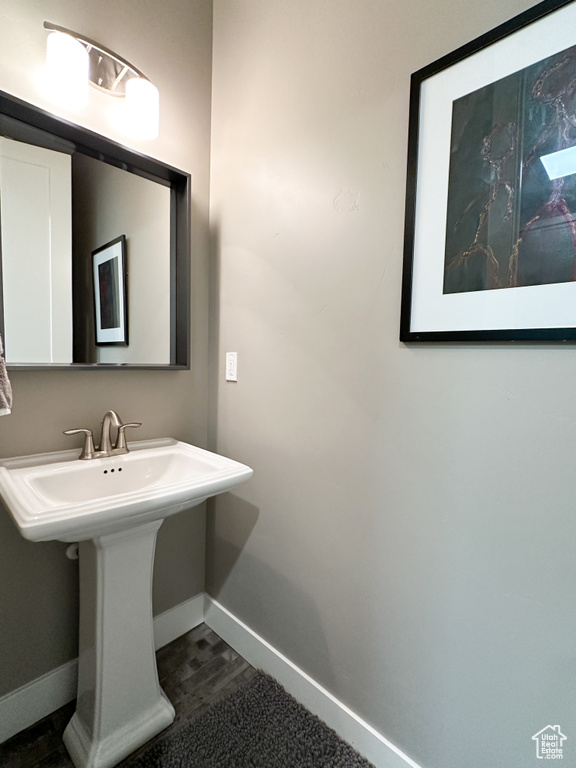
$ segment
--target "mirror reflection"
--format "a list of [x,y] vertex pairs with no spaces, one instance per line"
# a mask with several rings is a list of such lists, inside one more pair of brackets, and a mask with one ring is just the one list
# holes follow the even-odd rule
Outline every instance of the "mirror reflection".
[[[0,100],[0,222],[3,332],[7,365],[14,367],[57,366],[188,366],[188,292],[186,244],[189,240],[188,176],[101,138],[24,105],[29,120],[39,120],[43,127],[16,119],[10,113],[13,103],[3,96]],[[126,314],[117,333],[103,334],[96,308],[110,318],[120,317],[111,304],[119,297],[109,279],[119,273],[125,285]],[[108,244],[123,241],[123,273],[107,268],[108,281],[102,281],[103,267],[94,274],[94,261]],[[47,121],[53,131],[43,130]]]
[[[75,362],[168,364],[170,360],[170,193],[168,188],[80,154],[74,159],[72,184],[74,277],[74,358]],[[127,346],[113,344],[96,346],[94,300],[94,285],[92,263],[92,253],[122,235],[126,238],[127,305],[129,341]]]

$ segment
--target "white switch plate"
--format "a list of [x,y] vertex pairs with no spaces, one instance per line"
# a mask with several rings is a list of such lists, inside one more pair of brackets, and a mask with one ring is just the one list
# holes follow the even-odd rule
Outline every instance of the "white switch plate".
[[230,381],[237,382],[237,352],[227,352],[226,355],[226,381]]

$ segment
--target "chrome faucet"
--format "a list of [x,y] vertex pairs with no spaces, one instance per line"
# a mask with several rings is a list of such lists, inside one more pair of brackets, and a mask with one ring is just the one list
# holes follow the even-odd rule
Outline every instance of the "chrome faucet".
[[[83,460],[89,460],[117,455],[125,454],[129,452],[126,441],[125,432],[126,428],[133,428],[141,426],[141,422],[135,422],[124,424],[123,425],[116,411],[110,410],[106,412],[101,423],[101,435],[99,447],[95,450],[92,430],[85,428],[77,428],[64,431],[64,434],[69,435],[81,433],[85,434],[85,442],[84,447],[79,458]],[[112,426],[117,427],[116,444],[112,447],[110,432]]]

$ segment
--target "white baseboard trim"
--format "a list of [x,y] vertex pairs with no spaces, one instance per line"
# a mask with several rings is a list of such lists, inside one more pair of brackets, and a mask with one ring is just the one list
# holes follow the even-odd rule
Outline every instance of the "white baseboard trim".
[[205,594],[201,593],[194,597],[154,617],[154,634],[156,650],[163,647],[205,621],[204,620]]
[[293,696],[334,730],[361,754],[378,768],[421,768],[415,762],[298,667],[215,600],[206,594],[204,617],[206,624],[253,666],[264,671],[274,678]]
[[[78,660],[74,659],[0,698],[0,744],[67,703],[76,697],[78,669]],[[154,617],[154,637],[157,650],[202,623],[204,619],[204,592]]]
[[0,744],[75,698],[76,694],[78,671],[78,661],[74,659],[4,696],[0,700]]

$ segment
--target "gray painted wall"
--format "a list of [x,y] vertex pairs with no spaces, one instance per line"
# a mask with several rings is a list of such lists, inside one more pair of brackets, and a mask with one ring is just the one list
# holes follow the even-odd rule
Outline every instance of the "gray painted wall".
[[[576,350],[572,347],[472,345],[405,346],[398,342],[410,74],[532,5],[528,0],[489,0],[480,4],[452,0],[292,0],[215,0],[211,211],[214,251],[213,391],[217,449],[254,467],[254,478],[236,493],[217,500],[208,522],[208,592],[426,768],[524,768],[536,762],[533,734],[550,723],[562,725],[569,758],[576,756],[575,695],[576,580],[574,487]],[[224,383],[224,352],[238,351],[239,382]]]
[[[144,71],[159,88],[161,96],[160,138],[152,142],[131,143],[134,148],[193,174],[192,287],[192,369],[188,372],[14,372],[11,376],[14,393],[13,415],[0,419],[0,453],[1,457],[73,447],[74,443],[61,434],[64,428],[83,425],[96,429],[105,410],[115,408],[124,420],[142,420],[139,437],[171,436],[201,445],[206,441],[206,394],[208,250],[208,210],[212,3],[208,0],[127,0],[121,3],[103,0],[96,5],[88,0],[56,0],[48,5],[41,0],[4,0],[0,14],[0,88],[46,108],[36,78],[45,54],[44,20],[78,31],[118,52]],[[66,560],[64,543],[33,544],[22,540],[4,510],[0,510],[0,696],[73,658],[77,652],[77,563]],[[191,515],[181,515],[166,521],[159,533],[154,584],[154,610],[158,614],[204,590],[204,513],[201,507]],[[94,91],[89,107],[79,115],[69,114],[71,120],[130,144],[107,120],[109,99]]]

